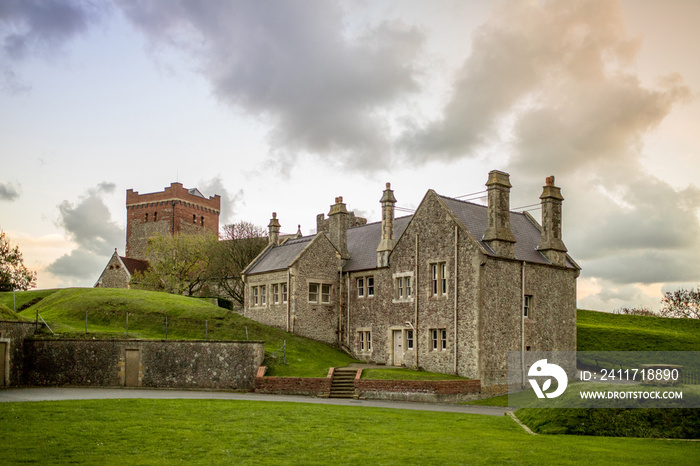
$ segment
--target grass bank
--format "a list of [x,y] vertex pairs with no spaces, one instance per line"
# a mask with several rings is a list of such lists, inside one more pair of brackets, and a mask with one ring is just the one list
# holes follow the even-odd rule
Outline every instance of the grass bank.
[[700,443],[658,440],[528,435],[509,418],[450,413],[272,402],[208,400],[101,400],[28,403],[4,403],[0,412],[0,436],[3,440],[3,462],[14,464],[37,461],[54,464],[170,464],[177,462],[189,464],[355,464],[368,462],[378,464],[638,464],[694,464],[700,454]]
[[[98,288],[88,289],[68,289],[24,292],[15,294],[18,301],[29,305],[20,314],[34,320],[37,311],[62,338],[121,338],[166,339],[166,317],[167,319],[167,339],[254,340],[265,340],[266,364],[269,368],[267,375],[311,377],[325,377],[330,366],[344,366],[354,361],[347,354],[327,344],[297,336],[272,327],[266,326],[228,310],[216,306],[205,300],[148,291]],[[283,364],[284,350],[279,351],[273,358],[273,353],[281,348],[286,340],[287,365]],[[12,299],[12,293],[0,293],[0,304]],[[87,334],[85,330],[86,314],[88,319]],[[43,338],[51,338],[51,334],[45,333]],[[127,334],[127,312],[129,316]]]

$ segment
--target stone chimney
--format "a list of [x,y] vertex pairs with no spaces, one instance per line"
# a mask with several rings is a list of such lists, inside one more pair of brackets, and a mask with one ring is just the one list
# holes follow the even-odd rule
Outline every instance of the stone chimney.
[[389,255],[395,246],[394,231],[394,206],[396,202],[393,192],[390,188],[390,183],[386,182],[386,187],[380,200],[382,207],[382,229],[381,240],[377,249],[377,267],[387,267],[389,264]]
[[487,228],[484,234],[483,239],[497,255],[510,258],[514,258],[514,244],[516,240],[511,230],[510,223],[510,216],[509,197],[511,185],[509,181],[509,174],[496,170],[489,172],[489,177],[486,185],[488,189],[488,221]]
[[273,211],[272,218],[268,226],[269,238],[269,244],[277,246],[279,243],[279,238],[280,224],[277,218],[277,213]]
[[335,204],[331,206],[328,214],[329,220],[329,237],[331,241],[340,253],[342,259],[349,259],[349,254],[347,244],[347,232],[349,225],[349,215],[342,197],[335,197]]
[[540,196],[542,209],[542,224],[541,239],[537,249],[554,265],[561,266],[565,265],[567,249],[562,240],[562,202],[564,199],[561,194],[560,188],[555,186],[555,180],[554,176],[546,177],[546,184],[543,188],[543,194]]

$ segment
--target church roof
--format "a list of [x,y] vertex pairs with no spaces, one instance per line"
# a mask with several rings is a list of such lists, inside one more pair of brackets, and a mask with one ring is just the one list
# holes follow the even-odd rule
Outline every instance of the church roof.
[[146,260],[137,259],[120,256],[120,259],[132,277],[136,271],[142,273],[146,271],[150,266],[149,262]]

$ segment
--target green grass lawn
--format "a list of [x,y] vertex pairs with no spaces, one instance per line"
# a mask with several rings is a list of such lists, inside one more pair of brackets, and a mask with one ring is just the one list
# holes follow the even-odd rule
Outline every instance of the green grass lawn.
[[680,319],[656,317],[627,315],[618,315],[594,311],[578,310],[577,315],[577,350],[582,351],[700,351],[700,320],[694,319]]
[[84,464],[346,464],[613,464],[695,464],[700,454],[700,443],[662,440],[571,436],[531,436],[509,418],[463,414],[274,402],[211,400],[101,400],[21,403],[3,403],[0,410],[0,436],[3,440],[1,463]]
[[[168,339],[250,340],[265,340],[267,375],[282,376],[325,377],[331,366],[344,366],[354,361],[349,355],[327,344],[302,337],[258,323],[239,314],[216,306],[205,300],[149,291],[99,288],[77,288],[69,289],[16,292],[17,308],[42,298],[22,311],[21,315],[33,320],[37,312],[61,338],[123,338],[166,339],[165,319],[168,318]],[[273,357],[273,353],[282,347],[286,340],[287,365],[283,364],[283,350]],[[12,293],[0,293],[0,303],[12,302]],[[84,333],[86,312],[88,317],[88,334]],[[126,316],[129,312],[129,328],[126,336]],[[44,339],[53,337],[48,331],[43,334]]]

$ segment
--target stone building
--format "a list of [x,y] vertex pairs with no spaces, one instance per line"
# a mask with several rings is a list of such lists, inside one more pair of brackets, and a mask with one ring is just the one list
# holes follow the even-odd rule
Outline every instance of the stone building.
[[279,240],[280,224],[275,214],[269,225],[269,246],[245,269],[245,316],[308,337],[343,346],[358,359],[459,375],[481,380],[482,386],[506,384],[508,351],[574,351],[576,347],[576,280],[581,269],[568,254],[561,235],[561,212],[563,198],[552,177],[547,178],[541,197],[542,226],[528,214],[509,211],[509,174],[493,170],[488,176],[488,207],[449,198],[429,189],[413,216],[394,217],[396,199],[388,183],[381,198],[382,221],[368,224],[354,220],[340,196],[330,208],[327,219],[319,214],[316,235]]
[[149,265],[148,261],[140,259],[134,259],[118,255],[116,247],[115,250],[107,265],[93,287],[116,288],[130,288],[130,284],[133,277],[136,272],[144,273],[148,269]]
[[182,233],[197,233],[210,232],[218,236],[221,196],[215,195],[207,198],[196,188],[186,189],[180,182],[175,182],[160,192],[141,194],[129,188],[126,193],[127,226],[126,231],[126,256],[119,256],[116,249],[94,287],[128,288],[134,272],[147,270],[146,252],[149,238],[159,235],[167,236]]

